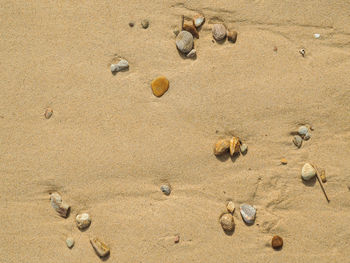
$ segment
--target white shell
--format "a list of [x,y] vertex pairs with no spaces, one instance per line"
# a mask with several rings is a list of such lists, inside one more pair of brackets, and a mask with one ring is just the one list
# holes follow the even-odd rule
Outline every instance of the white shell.
[[242,204],[240,207],[240,209],[241,215],[246,224],[253,224],[255,220],[256,214],[256,210],[253,206],[246,204]]
[[226,37],[226,33],[227,31],[224,25],[222,24],[214,24],[212,29],[212,33],[215,40],[216,39],[218,41],[222,40]]
[[197,50],[193,49],[186,55],[186,57],[191,58],[195,57],[196,55],[196,51]]
[[121,60],[116,64],[112,64],[111,66],[111,70],[112,74],[114,72],[118,72],[126,69],[129,68],[129,65],[127,60],[123,59]]
[[72,248],[73,247],[75,242],[73,238],[72,237],[68,237],[66,240],[66,244],[68,248]]
[[302,169],[302,179],[305,180],[309,180],[313,178],[316,174],[316,171],[312,165],[308,163],[305,163]]
[[78,228],[80,229],[84,229],[90,226],[91,222],[91,217],[86,213],[81,213],[83,214],[78,214],[76,217],[76,223]]
[[191,51],[193,47],[193,36],[190,32],[186,31],[182,31],[177,35],[176,40],[176,45],[180,52],[185,53],[187,53]]

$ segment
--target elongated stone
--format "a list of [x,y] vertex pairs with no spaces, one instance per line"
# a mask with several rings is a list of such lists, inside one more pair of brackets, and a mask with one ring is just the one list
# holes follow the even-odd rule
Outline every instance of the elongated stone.
[[96,237],[90,239],[90,242],[96,253],[99,257],[103,257],[107,256],[110,252],[110,248],[103,242],[98,238]]
[[69,212],[70,206],[62,201],[62,198],[60,194],[56,192],[53,192],[50,196],[50,201],[51,205],[60,216],[65,218],[68,216]]

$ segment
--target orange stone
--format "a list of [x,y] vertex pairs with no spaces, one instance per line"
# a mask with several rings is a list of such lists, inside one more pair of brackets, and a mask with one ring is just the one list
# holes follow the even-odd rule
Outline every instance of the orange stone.
[[193,24],[186,24],[186,22],[183,26],[183,30],[190,32],[192,35],[198,39],[199,38],[199,34],[196,28]]
[[279,236],[277,235],[273,237],[271,243],[272,247],[275,249],[280,249],[283,245],[283,239]]
[[281,164],[286,165],[288,162],[286,158],[282,158],[281,160]]
[[153,80],[151,84],[153,94],[158,97],[160,97],[168,90],[169,86],[169,82],[167,78],[163,76],[160,76]]

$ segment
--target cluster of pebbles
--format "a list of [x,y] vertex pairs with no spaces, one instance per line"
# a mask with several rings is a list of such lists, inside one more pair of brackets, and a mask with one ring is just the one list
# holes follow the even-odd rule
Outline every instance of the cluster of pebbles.
[[242,143],[238,137],[233,136],[231,139],[219,139],[215,144],[213,150],[215,156],[219,156],[229,152],[231,156],[232,156],[239,153],[246,154],[248,147],[246,144]]
[[237,38],[237,31],[229,30],[227,30],[224,24],[214,24],[212,28],[212,32],[213,38],[217,41],[222,41],[227,37],[228,40],[234,43],[236,42]]
[[[70,206],[67,203],[63,202],[61,195],[56,192],[50,193],[50,201],[52,208],[62,217],[66,219],[69,215]],[[102,258],[103,258],[109,255],[110,251],[109,247],[97,237],[93,237],[95,238],[90,238],[90,242],[97,255]],[[87,213],[81,213],[76,216],[75,220],[77,227],[81,230],[87,229],[91,224],[91,216]],[[67,247],[71,249],[74,246],[75,242],[73,237],[67,237],[66,242]]]
[[299,148],[302,146],[303,140],[306,141],[310,139],[311,138],[311,134],[308,127],[304,126],[300,126],[298,130],[296,135],[294,135],[293,140],[294,145]]
[[[222,227],[225,232],[231,232],[235,229],[235,224],[233,216],[235,209],[235,205],[233,201],[229,201],[226,206],[227,212],[223,213],[220,217],[220,223]],[[256,216],[256,208],[253,206],[246,204],[242,204],[240,207],[240,213],[243,220],[247,225],[251,225],[254,224]]]

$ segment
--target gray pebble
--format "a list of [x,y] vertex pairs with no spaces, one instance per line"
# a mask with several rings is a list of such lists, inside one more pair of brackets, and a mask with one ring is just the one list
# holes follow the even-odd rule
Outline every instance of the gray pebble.
[[196,55],[196,51],[197,50],[193,49],[185,56],[189,58],[194,58]]
[[308,132],[307,132],[304,137],[303,139],[305,140],[309,140],[311,138],[311,134]]
[[72,237],[68,237],[66,240],[66,243],[68,248],[72,248],[74,246],[75,242],[73,238]]
[[170,195],[171,191],[171,190],[170,186],[166,185],[162,185],[160,188],[162,192],[166,195]]
[[256,210],[253,206],[246,204],[242,204],[240,207],[240,209],[241,215],[246,224],[253,224],[255,220],[256,214]]
[[240,150],[242,154],[245,154],[247,152],[248,146],[247,145],[243,143],[243,144],[240,145]]
[[110,68],[112,73],[121,71],[129,68],[129,65],[127,60],[123,59],[121,60],[116,64],[112,64]]
[[308,133],[308,128],[305,126],[300,126],[298,130],[298,134],[303,137],[304,136]]
[[149,21],[146,19],[145,19],[141,21],[141,24],[144,29],[147,29],[149,26]]
[[295,135],[293,139],[293,143],[299,148],[301,147],[302,143],[302,139],[299,135]]

